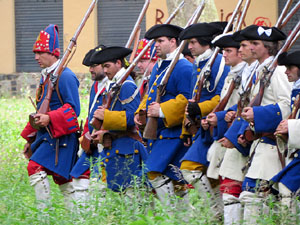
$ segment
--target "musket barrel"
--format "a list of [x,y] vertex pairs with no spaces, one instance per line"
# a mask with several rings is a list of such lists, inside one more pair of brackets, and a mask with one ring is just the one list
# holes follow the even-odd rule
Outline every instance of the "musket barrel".
[[145,15],[150,3],[150,0],[146,0],[142,9],[140,13],[136,23],[127,42],[125,46],[126,48],[130,48],[131,45],[139,28],[140,25],[144,17],[144,15]]
[[294,39],[298,37],[299,37],[299,33],[298,35],[300,28],[300,21],[298,21],[298,22],[289,35],[281,49],[278,52],[274,58],[272,62],[268,68],[269,71],[273,71],[271,70],[274,69],[277,63],[277,60],[280,54],[287,51],[296,40]]
[[[53,75],[55,76],[53,77],[59,76],[65,66],[65,64],[73,48],[76,44],[76,42],[87,20],[94,9],[95,5],[97,4],[98,0],[93,0],[85,14],[80,24],[75,32],[75,33],[69,43],[58,65],[54,71]],[[64,66],[61,66],[62,65]]]
[[241,28],[246,15],[251,2],[251,0],[247,0],[245,4],[241,15],[237,26],[236,31],[239,31]]
[[287,0],[287,1],[277,21],[275,25],[275,27],[276,27],[280,28],[283,20],[285,16],[287,13],[287,12],[291,5],[293,0]]
[[281,30],[282,28],[283,27],[287,24],[287,23],[298,10],[299,10],[300,6],[300,0],[293,8],[286,16],[283,20],[280,26]]

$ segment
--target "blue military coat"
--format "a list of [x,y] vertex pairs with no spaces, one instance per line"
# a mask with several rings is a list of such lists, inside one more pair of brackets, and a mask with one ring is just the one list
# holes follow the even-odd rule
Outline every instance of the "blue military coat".
[[[228,66],[221,65],[222,55],[219,53],[211,69],[211,75],[208,80],[209,85],[210,84],[209,88],[203,88],[201,94],[200,103],[211,99],[215,96],[221,94],[222,86],[223,88],[225,78],[230,70],[230,67]],[[209,131],[204,131],[203,129],[199,129],[197,133],[193,138],[193,144],[188,151],[181,160],[181,161],[185,160],[190,161],[197,162],[206,166],[210,163],[207,160],[207,152],[209,148],[213,141],[210,135]],[[205,61],[200,61],[198,65],[194,64],[193,75],[191,85],[193,91],[196,84],[197,78],[201,72],[201,71],[209,59],[203,60]],[[216,86],[215,83],[219,70],[223,70],[220,78]],[[195,96],[195,91],[191,92],[191,96]]]
[[[49,127],[54,138],[51,138],[45,128],[41,128],[37,133],[35,141],[32,143],[31,147],[33,154],[30,159],[43,166],[49,170],[68,179],[70,178],[70,172],[75,163],[77,150],[78,150],[78,138],[76,133],[79,129],[77,118],[80,113],[80,103],[78,90],[79,82],[74,73],[70,69],[66,68],[62,73],[58,82],[59,92],[62,98],[63,104],[59,100],[56,90],[53,91],[50,103],[50,110],[48,113],[51,121]],[[44,88],[44,92],[39,103],[38,101],[37,108],[39,109],[47,93],[47,83]],[[56,144],[59,144],[58,164],[56,166],[55,164]],[[28,138],[24,134],[30,125],[28,124],[21,134],[26,140]],[[41,78],[41,84],[44,82]]]
[[[111,148],[104,148],[100,154],[99,159],[105,167],[108,188],[112,189],[114,191],[121,191],[134,184],[134,175],[140,178],[143,173],[142,162],[146,159],[147,155],[146,150],[141,142],[131,137],[125,135],[113,140]],[[106,110],[104,116],[103,125],[104,129],[116,134],[124,133],[126,131],[130,131],[134,132],[135,127],[134,120],[134,113],[138,107],[140,102],[140,94],[137,89],[137,87],[130,75],[124,83],[123,83],[117,96],[113,98],[110,110]],[[114,85],[113,81],[108,89],[109,90]],[[133,96],[133,99],[129,98]]]
[[[174,167],[179,167],[180,163],[179,164],[180,159],[185,153],[187,149],[180,138],[181,132],[181,121],[178,125],[167,127],[165,119],[159,118],[158,121],[157,140],[148,140],[148,149],[149,155],[146,164],[147,171],[156,171],[165,174],[175,180],[179,180],[178,172],[174,171]],[[164,104],[174,100],[178,97],[185,99],[186,102],[190,96],[190,92],[192,69],[192,63],[183,58],[179,59],[173,70],[166,86],[166,92],[161,98],[161,103]],[[146,104],[146,109],[148,109],[149,104],[156,100],[157,87],[161,82],[169,65],[172,60],[163,60],[159,67],[157,62],[153,68],[150,79],[149,84],[148,98]]]

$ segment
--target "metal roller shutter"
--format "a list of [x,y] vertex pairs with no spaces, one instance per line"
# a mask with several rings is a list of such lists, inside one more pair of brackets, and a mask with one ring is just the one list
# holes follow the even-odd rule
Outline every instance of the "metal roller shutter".
[[[98,2],[98,43],[103,44],[107,46],[125,46],[126,43],[134,26],[136,21],[143,6],[145,1],[143,0],[102,0]],[[141,37],[143,37],[145,32],[145,16],[141,25]]]
[[52,24],[57,24],[59,28],[59,41],[61,50],[63,50],[63,0],[15,0],[15,13],[16,35],[16,68],[17,72],[35,72],[40,71],[40,67],[38,65],[35,61],[32,51],[33,44],[37,37],[39,32],[44,29],[47,25]]
[[[285,34],[289,34],[289,33],[297,23],[300,19],[300,11],[298,11],[291,19],[286,25],[286,26],[282,29]],[[286,2],[286,0],[279,0],[278,3],[278,10],[279,10],[278,14],[280,14]],[[290,51],[293,51],[300,50],[300,40],[299,37]],[[293,2],[290,8],[291,9],[296,5],[297,1],[293,1]]]

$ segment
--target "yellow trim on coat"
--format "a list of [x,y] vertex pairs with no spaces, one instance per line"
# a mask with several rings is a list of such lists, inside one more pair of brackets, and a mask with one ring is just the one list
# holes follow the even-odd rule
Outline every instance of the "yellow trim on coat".
[[204,165],[197,162],[190,161],[186,160],[183,160],[180,167],[180,170],[198,171],[206,171],[206,167]]
[[208,115],[218,104],[220,100],[220,96],[218,95],[215,96],[209,100],[204,101],[200,103],[197,104],[199,105],[201,112],[201,116],[204,117]]
[[127,125],[126,112],[124,111],[110,111],[106,109],[105,108],[103,124],[103,129],[106,130],[120,130],[122,131],[127,129]]
[[180,94],[178,95],[177,95],[175,99],[171,99],[167,101],[160,104],[161,109],[165,117],[163,120],[166,127],[169,128],[182,124],[183,118],[184,118],[185,108],[188,102],[184,95]]

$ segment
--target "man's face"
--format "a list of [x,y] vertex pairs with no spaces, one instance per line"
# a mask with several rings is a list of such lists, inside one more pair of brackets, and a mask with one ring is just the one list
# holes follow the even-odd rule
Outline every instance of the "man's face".
[[119,60],[118,59],[116,63],[110,62],[106,62],[102,64],[103,70],[104,70],[104,74],[108,77],[109,80],[112,80],[116,73],[122,68],[121,65],[121,61]]
[[57,60],[57,58],[53,55],[49,53],[43,52],[35,52],[35,59],[38,63],[41,68],[46,68],[52,66]]
[[171,45],[172,43],[170,42],[174,42],[175,39],[173,38],[169,40],[167,37],[163,36],[155,39],[155,45],[157,56],[163,59],[165,59],[167,54],[171,53],[172,51]]
[[299,78],[299,71],[300,71],[298,67],[293,65],[289,65],[291,66],[286,66],[286,70],[285,72],[287,75],[289,82],[293,82],[298,80]]
[[94,81],[98,81],[102,80],[105,76],[103,68],[101,64],[99,65],[93,65],[89,67],[89,70],[91,74],[91,79]]
[[200,44],[197,40],[196,38],[193,38],[189,40],[188,44],[188,48],[193,56],[197,56],[196,57],[204,53],[209,47],[210,46],[204,46],[200,45]]
[[267,48],[266,49],[262,41],[260,40],[253,40],[252,42],[251,40],[251,44],[250,48],[254,58],[258,60],[261,64],[267,57],[268,59],[269,55]]
[[253,57],[253,53],[251,51],[251,45],[250,41],[245,40],[240,43],[240,45],[239,52],[241,56],[242,60],[248,63],[248,62],[252,61]]
[[143,74],[145,71],[148,65],[149,61],[150,60],[144,59],[142,59],[138,61],[137,66],[139,68],[139,72]]
[[225,60],[225,64],[229,66],[236,66],[240,61],[241,63],[241,58],[239,52],[238,54],[238,49],[233,47],[228,47],[223,49],[223,56]]

